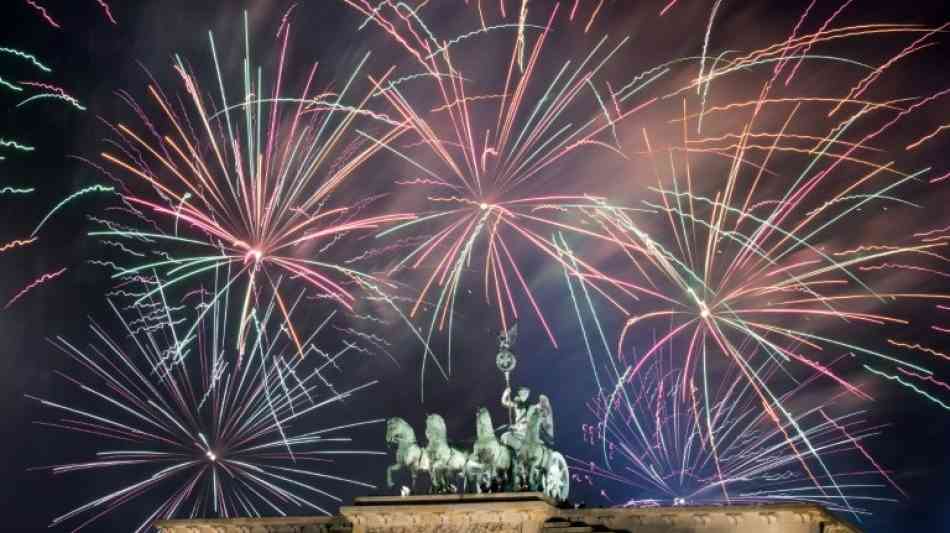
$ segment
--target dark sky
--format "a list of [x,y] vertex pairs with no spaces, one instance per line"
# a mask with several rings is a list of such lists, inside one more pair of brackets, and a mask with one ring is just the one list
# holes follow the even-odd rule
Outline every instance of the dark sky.
[[[42,214],[68,193],[105,180],[99,172],[69,156],[96,158],[110,132],[102,121],[131,120],[129,108],[114,94],[123,90],[143,99],[149,73],[169,88],[177,85],[171,65],[176,52],[202,69],[208,65],[207,30],[214,30],[224,68],[235,68],[241,57],[242,9],[249,9],[252,39],[264,65],[273,65],[273,35],[291,1],[217,2],[175,0],[110,2],[117,25],[111,24],[95,0],[42,1],[61,28],[52,28],[25,2],[10,0],[4,7],[0,45],[33,52],[54,70],[45,79],[64,87],[87,107],[84,113],[60,104],[42,103],[16,108],[17,96],[0,92],[0,136],[36,145],[36,152],[10,155],[0,163],[1,185],[34,186],[37,192],[26,199],[0,198],[0,243],[28,233]],[[0,297],[3,301],[41,274],[68,266],[67,273],[0,313],[0,419],[5,429],[0,444],[0,492],[5,526],[12,531],[42,531],[52,518],[108,489],[107,480],[82,474],[58,477],[30,468],[63,462],[96,451],[93,440],[36,426],[52,415],[24,394],[82,403],[84,397],[65,392],[54,371],[77,371],[46,339],[60,335],[81,343],[89,339],[88,318],[111,325],[104,297],[111,283],[106,272],[85,262],[107,253],[84,233],[92,228],[84,216],[109,206],[107,199],[91,196],[71,205],[52,222],[38,246],[0,255]],[[443,412],[454,435],[475,431],[469,423],[478,405],[496,405],[504,383],[494,364],[498,316],[477,300],[462,309],[455,375],[448,383],[428,374],[425,405],[419,403],[418,348],[395,332],[397,366],[385,357],[363,360],[352,368],[354,380],[379,379],[381,384],[327,418],[343,421],[353,414],[369,417],[403,416],[419,428],[427,412]],[[947,413],[913,395],[891,389],[871,405],[870,420],[892,425],[871,447],[881,463],[889,466],[910,497],[899,504],[872,506],[876,514],[865,522],[868,532],[950,530],[950,509]],[[559,447],[571,456],[591,457],[591,449],[582,443],[581,427],[590,417],[585,405],[595,389],[561,282],[545,283],[561,271],[546,269],[533,258],[527,268],[560,336],[560,350],[552,349],[536,321],[524,319],[517,351],[521,354],[516,380],[550,396],[556,408]],[[666,1],[607,0],[593,32],[632,36],[633,46],[609,74],[620,80],[670,59],[699,54],[711,1],[682,0],[661,20],[656,15]],[[363,52],[375,52],[367,70],[375,73],[406,59],[374,29],[355,31],[361,19],[339,1],[301,1],[293,13],[289,71],[320,60],[322,80],[337,80],[349,74]],[[787,37],[808,1],[745,2],[724,0],[710,44],[714,50],[758,48]],[[947,39],[940,36],[932,49],[909,60],[879,84],[875,98],[930,94],[950,85]],[[887,2],[855,0],[839,23],[895,22],[937,26],[950,20],[950,10],[943,1]],[[840,44],[839,52],[877,65],[897,53],[908,41],[866,39]],[[930,229],[948,221],[945,191],[917,190],[914,198],[928,209],[905,220],[915,228]],[[125,531],[153,501],[146,497],[88,527],[88,531]],[[933,114],[916,116],[895,132],[894,146],[942,124],[939,105]],[[576,29],[554,40],[548,53],[567,57],[591,40]],[[349,463],[354,476],[381,483],[385,460]],[[939,140],[918,155],[928,165],[945,172],[950,164]],[[467,28],[478,21],[449,16],[454,10],[440,7],[438,20],[448,28]],[[572,498],[593,505],[603,504],[596,488],[577,486]],[[0,78],[27,79],[20,65],[4,58]],[[837,83],[833,68],[803,79],[802,85]],[[818,2],[811,30],[841,3]],[[368,447],[382,447],[382,427],[361,433]],[[842,230],[857,243],[872,228],[850,223]],[[921,279],[919,286],[938,291],[948,289],[945,279]],[[940,348],[942,340],[923,332],[918,341]],[[578,168],[558,169],[562,177]]]

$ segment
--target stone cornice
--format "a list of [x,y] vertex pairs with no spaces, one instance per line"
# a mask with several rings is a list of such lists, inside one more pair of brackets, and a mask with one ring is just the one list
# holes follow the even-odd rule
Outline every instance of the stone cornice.
[[818,505],[803,503],[722,506],[564,509],[556,506],[539,494],[502,494],[357,498],[352,506],[341,507],[339,517],[304,517],[216,520],[168,520],[155,523],[162,533],[433,533],[466,532],[539,533],[543,531],[599,531],[610,530],[655,532],[672,531],[797,531],[813,532],[823,528],[824,533],[861,533],[858,528],[836,517]]
[[320,533],[334,531],[345,531],[350,526],[338,517],[275,517],[268,518],[199,519],[181,519],[157,521],[154,525],[161,533]]
[[682,528],[688,526],[700,531],[705,527],[715,527],[718,532],[724,527],[757,526],[767,527],[779,524],[826,524],[825,532],[848,533],[861,533],[857,527],[833,515],[819,505],[804,503],[784,503],[776,504],[658,507],[577,509],[563,512],[562,515],[569,519],[616,528],[628,528],[632,526],[661,526]]
[[341,514],[352,523],[354,533],[397,532],[439,532],[472,531],[522,532],[539,531],[546,520],[556,516],[559,510],[539,494],[495,494],[491,495],[469,495],[459,496],[359,498],[353,506],[340,508]]

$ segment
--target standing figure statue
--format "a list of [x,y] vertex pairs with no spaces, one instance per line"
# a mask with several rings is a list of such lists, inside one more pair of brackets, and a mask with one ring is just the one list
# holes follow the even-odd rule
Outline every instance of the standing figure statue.
[[553,444],[554,437],[553,414],[550,401],[545,395],[541,394],[537,403],[533,405],[529,403],[530,391],[527,387],[520,387],[515,397],[511,399],[511,388],[507,387],[504,392],[500,402],[513,413],[513,419],[509,428],[501,437],[501,442],[517,451],[522,447],[527,430],[529,412],[533,408],[537,408],[540,425],[540,437],[542,441],[549,445]]
[[507,386],[501,398],[501,403],[511,414],[511,422],[508,428],[502,435],[500,440],[504,444],[516,450],[520,449],[523,442],[527,423],[527,414],[529,407],[530,389],[526,387],[520,387],[513,399],[511,396],[512,389]]

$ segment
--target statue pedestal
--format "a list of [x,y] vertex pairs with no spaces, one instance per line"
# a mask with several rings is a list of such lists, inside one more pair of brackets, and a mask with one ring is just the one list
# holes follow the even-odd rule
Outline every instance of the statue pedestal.
[[353,533],[457,533],[466,532],[541,533],[546,521],[558,515],[558,510],[552,501],[540,493],[496,493],[490,494],[432,495],[357,498],[352,506],[342,507],[339,512],[352,524]]

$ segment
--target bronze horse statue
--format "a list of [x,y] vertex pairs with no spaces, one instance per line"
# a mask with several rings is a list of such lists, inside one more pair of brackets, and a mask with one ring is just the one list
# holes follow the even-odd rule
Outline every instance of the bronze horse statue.
[[393,474],[403,469],[408,469],[414,487],[419,472],[429,472],[429,462],[423,448],[417,444],[415,433],[411,426],[402,418],[396,417],[387,420],[386,441],[388,445],[395,446],[396,450],[395,463],[387,468],[387,484],[390,488],[394,486]]
[[566,461],[560,453],[551,449],[547,446],[543,437],[547,433],[550,422],[550,414],[544,404],[537,404],[528,409],[526,430],[523,443],[517,453],[513,468],[514,486],[516,490],[539,491],[558,501],[566,500],[569,488],[569,473]]
[[475,485],[476,492],[480,493],[485,490],[507,489],[510,482],[510,475],[514,453],[511,448],[501,443],[496,434],[489,411],[481,406],[476,415],[476,440],[469,461],[468,470],[473,473],[468,480]]
[[425,455],[428,460],[432,493],[444,493],[455,492],[457,487],[452,481],[465,475],[468,461],[468,453],[452,447],[448,444],[446,427],[444,419],[439,414],[429,414],[426,420],[426,432],[427,444],[424,450]]

